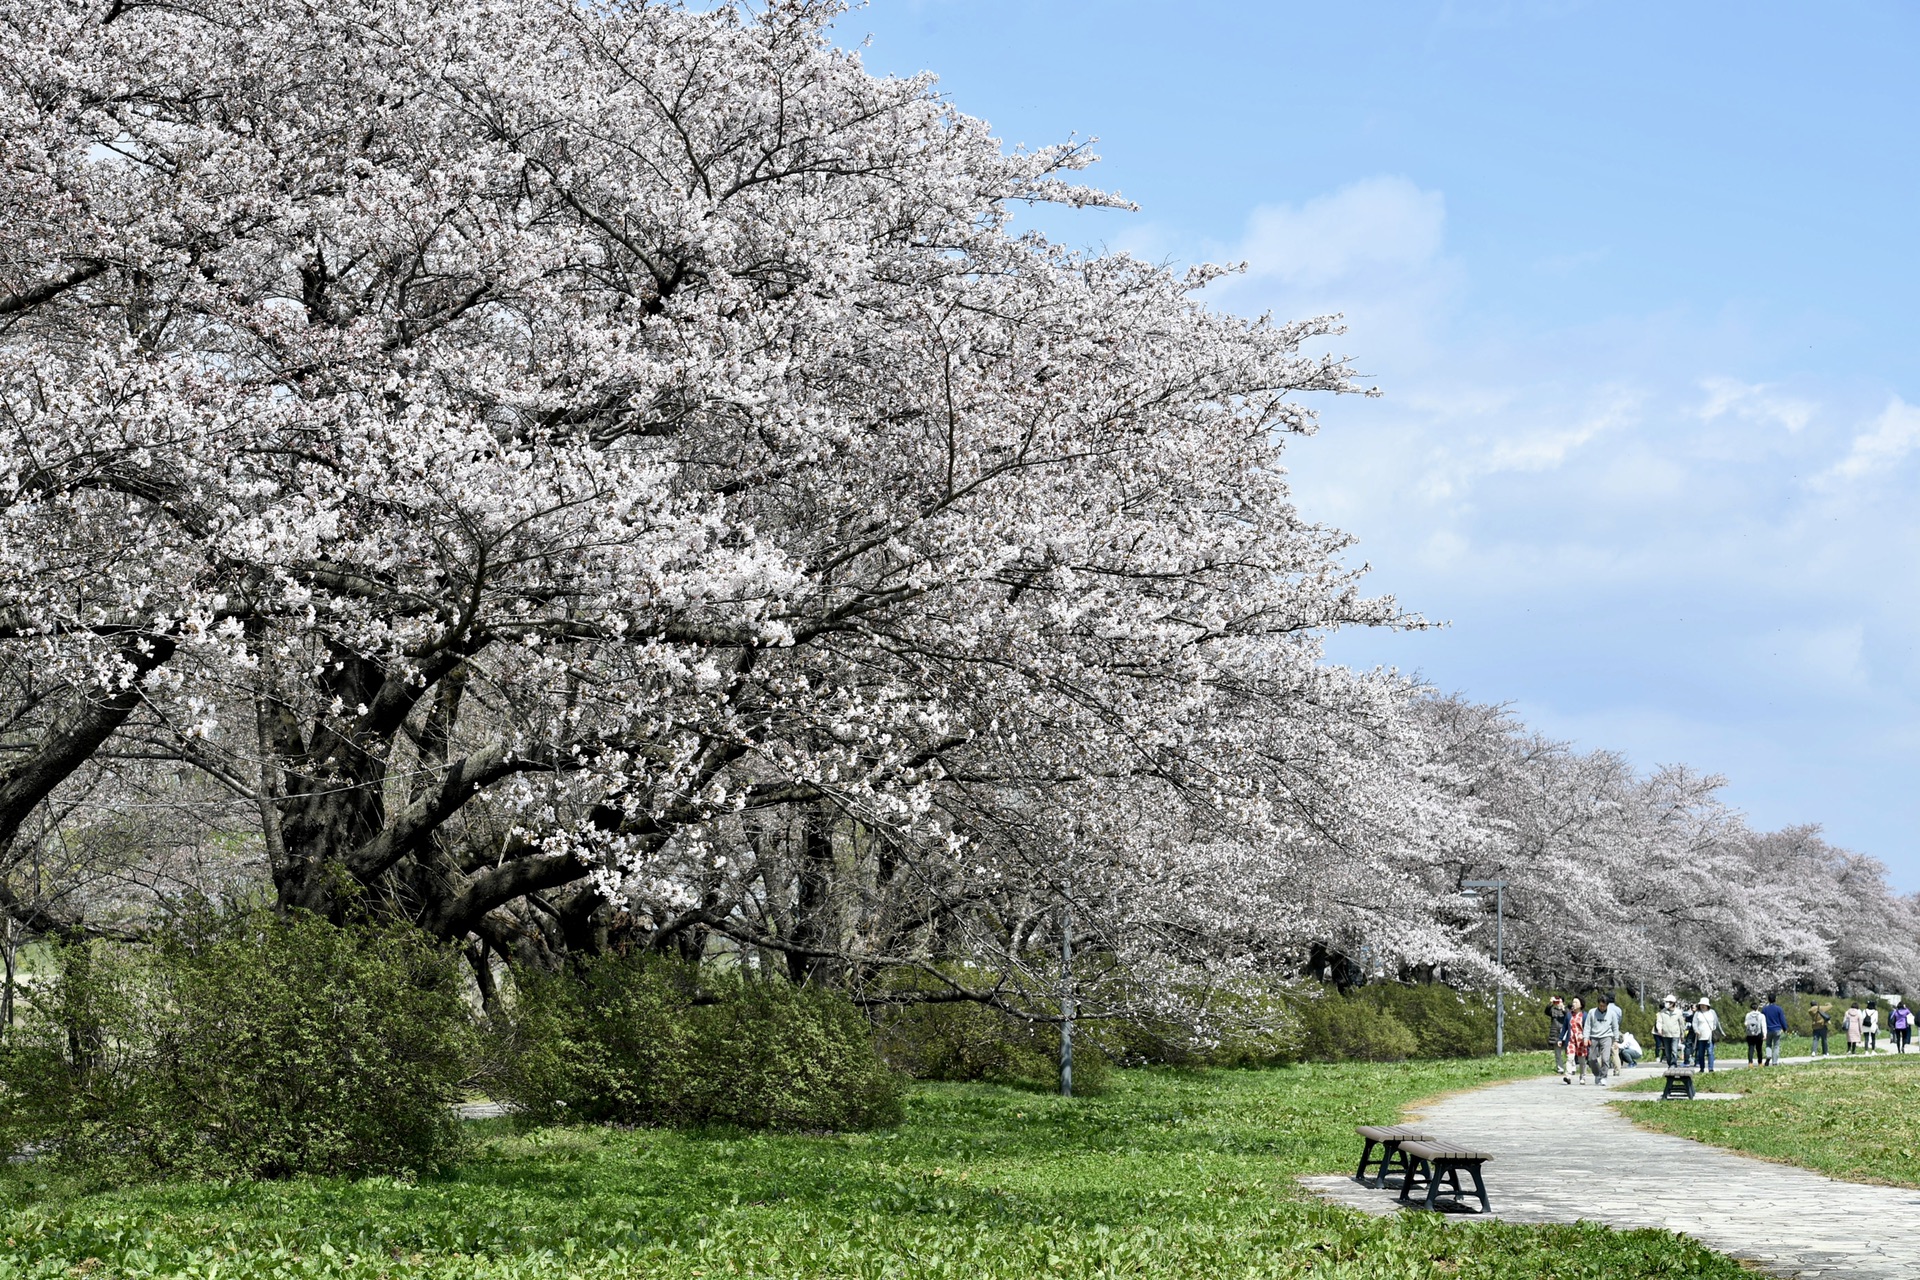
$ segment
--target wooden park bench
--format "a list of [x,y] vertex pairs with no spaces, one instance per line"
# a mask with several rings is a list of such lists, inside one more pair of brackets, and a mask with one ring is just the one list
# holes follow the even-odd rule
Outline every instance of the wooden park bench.
[[[1423,1127],[1414,1125],[1395,1125],[1391,1126],[1356,1126],[1356,1133],[1364,1139],[1363,1151],[1354,1180],[1376,1188],[1382,1186],[1387,1176],[1395,1171],[1396,1158],[1403,1178],[1408,1168],[1407,1160],[1401,1153],[1401,1145],[1407,1141],[1424,1140],[1430,1137]],[[1375,1165],[1373,1176],[1369,1180],[1368,1171],[1370,1163]],[[1376,1146],[1380,1148],[1377,1160],[1373,1153]]]
[[1664,1069],[1664,1083],[1660,1100],[1667,1100],[1683,1093],[1687,1099],[1692,1100],[1696,1097],[1696,1087],[1695,1082],[1696,1068],[1689,1066],[1668,1066]]
[[1460,1183],[1460,1174],[1463,1170],[1470,1176],[1483,1213],[1490,1213],[1490,1206],[1480,1168],[1492,1156],[1488,1153],[1434,1140],[1403,1140],[1399,1148],[1403,1161],[1408,1162],[1408,1170],[1402,1181],[1399,1198],[1403,1202],[1411,1202],[1414,1191],[1425,1188],[1423,1208],[1434,1209],[1436,1196],[1444,1181],[1456,1202],[1464,1199],[1465,1192]]

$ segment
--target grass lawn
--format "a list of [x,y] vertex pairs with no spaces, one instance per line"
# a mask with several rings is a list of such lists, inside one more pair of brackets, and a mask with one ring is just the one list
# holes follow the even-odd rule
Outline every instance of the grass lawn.
[[[1808,1064],[1716,1075],[1707,1088],[1745,1095],[1737,1100],[1692,1103],[1621,1101],[1620,1111],[1645,1126],[1773,1160],[1807,1167],[1845,1180],[1920,1187],[1920,1054],[1867,1059],[1838,1057]],[[1658,1080],[1631,1088],[1659,1088]]]
[[29,1164],[0,1170],[0,1277],[155,1276],[233,1277],[825,1277],[1313,1277],[1328,1280],[1632,1280],[1641,1276],[1733,1279],[1744,1274],[1733,1262],[1671,1233],[1448,1222],[1433,1214],[1376,1219],[1306,1198],[1291,1181],[1296,1173],[1348,1170],[1357,1154],[1353,1123],[1392,1120],[1412,1100],[1542,1068],[1543,1055],[1512,1055],[1504,1061],[1324,1066],[1255,1072],[1119,1072],[1106,1096],[1072,1100],[990,1086],[918,1086],[900,1129],[868,1135],[807,1136],[560,1129],[515,1135],[503,1122],[476,1122],[474,1153],[454,1171],[418,1181],[304,1179],[280,1184],[177,1184],[83,1195],[50,1183]]

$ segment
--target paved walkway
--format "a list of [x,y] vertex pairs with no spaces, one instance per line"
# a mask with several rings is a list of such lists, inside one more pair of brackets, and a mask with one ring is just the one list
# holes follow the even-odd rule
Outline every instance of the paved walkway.
[[[1552,1076],[1484,1088],[1444,1099],[1416,1112],[1440,1136],[1471,1144],[1494,1155],[1485,1171],[1494,1216],[1523,1223],[1594,1221],[1621,1228],[1650,1227],[1685,1233],[1722,1252],[1755,1263],[1772,1275],[1823,1280],[1913,1280],[1920,1275],[1920,1238],[1911,1229],[1920,1211],[1920,1191],[1843,1182],[1808,1171],[1753,1159],[1686,1139],[1643,1130],[1603,1103],[1618,1095],[1613,1087],[1569,1086]],[[1368,1189],[1344,1177],[1302,1178],[1309,1187],[1334,1201],[1382,1214],[1398,1211],[1397,1191]],[[1627,1071],[1623,1082],[1649,1077],[1651,1069]],[[1725,1069],[1712,1084],[1738,1087]],[[1686,1106],[1724,1105],[1702,1099]]]

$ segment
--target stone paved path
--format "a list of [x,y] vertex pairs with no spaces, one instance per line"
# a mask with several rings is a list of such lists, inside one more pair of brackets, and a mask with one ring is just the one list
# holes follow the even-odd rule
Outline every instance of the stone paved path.
[[[1689,1234],[1718,1251],[1759,1264],[1770,1275],[1823,1280],[1920,1279],[1920,1191],[1849,1183],[1641,1129],[1605,1104],[1615,1089],[1563,1085],[1556,1075],[1481,1089],[1441,1100],[1416,1113],[1440,1136],[1471,1144],[1494,1155],[1485,1170],[1494,1216],[1523,1223],[1594,1221],[1617,1227],[1656,1227]],[[1398,1211],[1397,1191],[1366,1189],[1347,1177],[1302,1178],[1311,1189],[1338,1202],[1382,1214]],[[1625,1081],[1648,1078],[1650,1070],[1627,1071]],[[1737,1084],[1723,1072],[1715,1084]],[[1689,1105],[1723,1105],[1702,1099]]]

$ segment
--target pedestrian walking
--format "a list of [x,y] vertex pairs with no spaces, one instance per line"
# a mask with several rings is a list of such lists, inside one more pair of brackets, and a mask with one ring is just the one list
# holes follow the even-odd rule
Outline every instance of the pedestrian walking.
[[1665,997],[1655,1019],[1655,1037],[1656,1055],[1665,1066],[1677,1066],[1680,1039],[1684,1031],[1685,1017],[1678,1007],[1677,997],[1670,995]]
[[1694,1064],[1696,1069],[1711,1073],[1715,1071],[1715,1040],[1720,1029],[1719,1019],[1708,998],[1702,997],[1698,1001],[1692,1017],[1692,1033],[1694,1041]]
[[1578,1083],[1585,1084],[1587,1049],[1587,1039],[1583,1003],[1577,996],[1572,1002],[1569,1011],[1567,1054],[1571,1071],[1562,1071],[1563,1082],[1569,1084],[1576,1083],[1574,1076],[1578,1074]]
[[1811,1027],[1812,1053],[1819,1056],[1827,1056],[1829,1052],[1829,1036],[1832,1020],[1829,1006],[1812,1003],[1809,1007],[1809,1019]]
[[1842,1018],[1848,1054],[1858,1053],[1861,1045],[1864,1015],[1859,1003],[1855,1001]]
[[1603,992],[1596,993],[1593,1006],[1588,1012],[1586,1018],[1590,1060],[1594,1070],[1596,1086],[1603,1086],[1615,1063],[1615,1053],[1621,1029],[1620,1012],[1617,1006],[1611,1005],[1609,996]]
[[1693,1018],[1696,1011],[1694,1002],[1686,1002],[1681,1009],[1684,1022],[1683,1029],[1683,1063],[1692,1063],[1696,1054],[1697,1039],[1693,1029]]
[[1879,1027],[1879,1019],[1877,1002],[1870,1002],[1863,1010],[1861,1031],[1865,1052],[1872,1053],[1877,1051],[1877,1034]]
[[1781,1041],[1787,1029],[1787,1019],[1784,1009],[1777,1003],[1777,997],[1771,996],[1761,1009],[1766,1025],[1766,1052],[1763,1061],[1765,1065],[1779,1066],[1780,1062],[1780,1051]]
[[1555,1055],[1555,1073],[1565,1076],[1567,1065],[1567,1048],[1570,1018],[1562,997],[1556,994],[1550,1000],[1545,1010],[1549,1025],[1550,1039]]
[[1914,1015],[1902,998],[1895,1006],[1890,1015],[1890,1025],[1896,1053],[1905,1054],[1910,1043],[1914,1021]]
[[1752,1003],[1743,1020],[1743,1027],[1746,1039],[1747,1055],[1747,1065],[1751,1066],[1763,1063],[1766,1026],[1766,1020],[1757,1003]]

